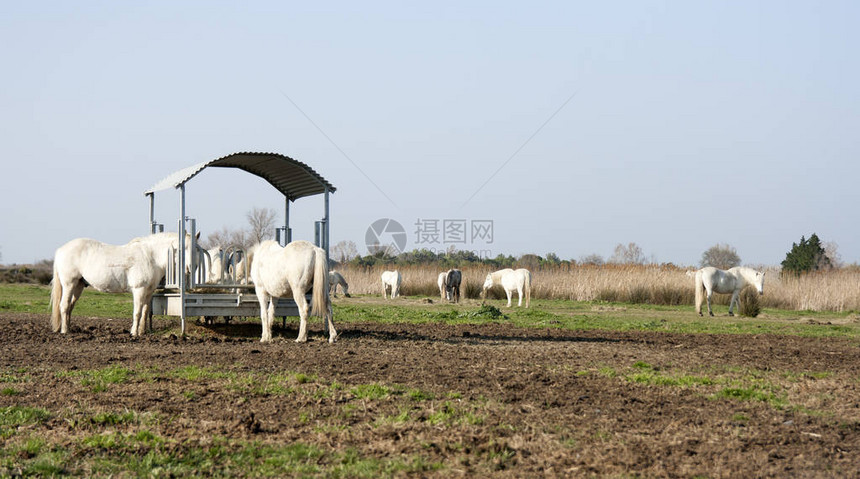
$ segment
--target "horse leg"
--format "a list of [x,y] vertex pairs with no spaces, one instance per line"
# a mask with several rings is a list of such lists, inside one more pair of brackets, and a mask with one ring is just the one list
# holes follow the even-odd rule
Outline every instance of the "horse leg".
[[74,304],[74,291],[77,289],[83,289],[83,283],[82,279],[79,279],[70,284],[63,284],[62,293],[59,304],[59,308],[61,320],[60,334],[66,334],[68,330],[72,308]]
[[142,321],[141,315],[142,309],[143,291],[139,288],[135,288],[132,290],[133,298],[133,316],[132,325],[130,331],[132,337],[138,336],[139,326]]
[[150,310],[150,301],[144,300],[142,303],[141,314],[138,326],[138,336],[143,336],[144,332],[145,334],[147,319],[149,318]]
[[511,303],[512,295],[513,290],[507,290],[506,288],[505,292],[507,297],[507,307],[511,307]]
[[329,337],[329,342],[330,344],[335,342],[337,338],[337,333],[334,326],[333,321],[333,311],[331,305],[329,303],[324,319],[327,326],[327,330]]
[[712,311],[711,305],[712,291],[707,291],[707,296],[706,294],[707,300],[707,306],[709,314],[712,318],[715,315]]
[[270,342],[272,338],[273,321],[274,323],[277,298],[275,297],[270,297],[267,310],[267,326],[269,338]]
[[261,290],[257,290],[256,292],[259,304],[260,304],[260,311],[262,330],[261,342],[271,342],[271,324],[269,321],[269,313],[268,309],[270,298],[268,294]]
[[740,308],[739,303],[739,291],[741,290],[735,290],[732,295],[730,302],[729,311],[729,316],[734,316],[733,309],[736,304],[738,305],[738,308]]
[[521,307],[522,305],[523,294],[523,290],[522,286],[518,286],[517,288],[518,298],[518,307]]
[[302,343],[307,342],[307,323],[309,306],[306,298],[304,294],[300,293],[298,289],[294,289],[294,293],[293,295],[299,311],[300,323],[298,336],[295,342]]
[[702,309],[702,304],[703,300],[701,292],[697,289],[695,297],[696,309],[695,307],[696,314],[697,312],[699,316],[703,316]]
[[81,296],[85,286],[85,284],[83,280],[77,282],[73,288],[68,311],[69,317],[71,316],[73,310],[76,303]]

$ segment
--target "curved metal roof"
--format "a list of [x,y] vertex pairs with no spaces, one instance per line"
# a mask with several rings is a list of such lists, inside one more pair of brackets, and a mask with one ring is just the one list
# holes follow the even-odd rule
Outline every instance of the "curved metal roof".
[[273,153],[241,152],[198,164],[177,171],[160,181],[143,193],[147,195],[169,188],[178,188],[203,170],[208,167],[229,167],[241,169],[265,179],[291,201],[304,197],[323,193],[328,189],[331,193],[337,189],[310,167],[306,164],[281,154]]

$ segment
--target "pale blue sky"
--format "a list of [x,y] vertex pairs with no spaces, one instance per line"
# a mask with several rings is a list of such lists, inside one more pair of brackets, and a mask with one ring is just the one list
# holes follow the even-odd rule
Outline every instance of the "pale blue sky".
[[[363,248],[366,229],[377,218],[391,217],[406,225],[412,249],[414,244],[417,219],[494,220],[495,243],[459,247],[514,255],[551,252],[574,260],[594,252],[608,258],[617,243],[635,242],[655,261],[696,264],[704,250],[718,242],[734,245],[745,263],[778,265],[794,241],[815,232],[825,241],[835,241],[845,262],[860,262],[860,224],[857,220],[860,113],[858,57],[860,6],[857,2],[641,2],[437,3],[416,6],[395,2],[0,2],[0,149],[4,197],[0,205],[0,253],[4,263],[25,263],[51,257],[58,245],[82,235],[117,244],[146,233],[149,206],[142,192],[173,171],[238,151],[273,151],[307,162],[339,189],[332,197],[332,243],[351,239]],[[263,181],[238,170],[205,171],[188,185],[188,212],[204,231],[245,225],[244,213],[256,206],[283,209],[279,195]],[[322,215],[321,198],[300,200],[292,205],[294,237],[312,239],[312,221]],[[179,195],[171,191],[158,195],[158,220],[175,229]],[[509,162],[464,206],[468,198],[510,158]]]

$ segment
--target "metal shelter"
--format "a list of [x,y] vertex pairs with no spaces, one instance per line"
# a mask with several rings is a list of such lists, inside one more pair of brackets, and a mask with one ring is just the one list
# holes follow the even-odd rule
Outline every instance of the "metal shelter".
[[[163,230],[163,226],[154,220],[155,193],[171,188],[180,190],[179,220],[179,237],[183,238],[188,231],[192,237],[192,251],[197,251],[195,220],[186,216],[185,197],[185,184],[206,168],[212,167],[241,169],[264,179],[285,196],[284,226],[276,229],[276,237],[286,245],[292,238],[289,220],[290,204],[300,198],[324,194],[324,214],[322,220],[316,222],[316,244],[324,249],[328,258],[330,232],[329,196],[337,189],[308,165],[284,155],[274,153],[240,152],[190,166],[171,174],[144,192],[150,201],[149,232],[153,233]],[[259,306],[255,295],[246,293],[254,287],[247,284],[205,284],[205,267],[194,253],[191,258],[185,258],[185,250],[180,247],[171,263],[175,265],[166,275],[164,288],[153,296],[152,313],[181,317],[181,330],[184,335],[186,316],[259,316]],[[294,300],[281,298],[276,306],[276,316],[294,316],[298,314]],[[186,263],[191,274],[175,274],[186,270]],[[231,292],[224,292],[227,287]],[[208,289],[215,292],[204,292]]]

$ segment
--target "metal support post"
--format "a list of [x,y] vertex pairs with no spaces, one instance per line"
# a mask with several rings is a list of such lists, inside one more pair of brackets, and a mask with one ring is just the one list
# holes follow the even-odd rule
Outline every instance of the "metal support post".
[[330,194],[328,186],[327,188],[326,186],[324,196],[324,211],[325,214],[324,219],[324,231],[323,240],[324,244],[323,248],[326,253],[326,259],[328,262],[329,256],[330,258],[329,251],[330,247],[329,242],[330,237],[329,233],[330,227],[330,215],[329,198]]
[[179,283],[179,287],[181,319],[181,334],[184,336],[186,332],[186,319],[185,306],[186,296],[185,285],[185,238],[186,234],[185,223],[185,186],[183,183],[180,187],[180,208],[179,233],[179,262],[177,274]]

